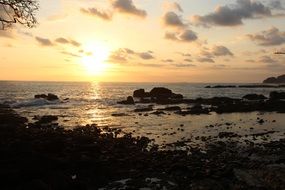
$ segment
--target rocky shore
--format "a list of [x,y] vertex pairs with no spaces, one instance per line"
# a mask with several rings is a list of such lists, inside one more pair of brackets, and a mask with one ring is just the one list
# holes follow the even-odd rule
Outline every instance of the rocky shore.
[[[0,105],[0,167],[1,189],[76,189],[80,190],[95,189],[285,189],[285,139],[263,143],[257,143],[250,141],[239,143],[236,139],[242,138],[234,133],[221,132],[217,140],[208,142],[209,137],[204,137],[205,147],[192,147],[189,143],[189,139],[166,145],[172,149],[163,149],[146,137],[135,137],[120,130],[106,127],[101,128],[94,124],[76,128],[72,130],[65,130],[56,123],[57,119],[55,116],[44,116],[34,118],[34,123],[28,123],[27,119],[18,115],[14,110],[4,105]],[[214,105],[219,99],[203,100],[198,102],[210,102]],[[225,99],[221,102],[226,105],[234,100]],[[168,108],[179,112],[179,107]],[[258,134],[263,137],[269,134]]]

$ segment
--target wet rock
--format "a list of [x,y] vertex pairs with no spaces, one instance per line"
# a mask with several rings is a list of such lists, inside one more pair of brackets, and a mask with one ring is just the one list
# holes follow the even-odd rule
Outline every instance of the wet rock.
[[148,112],[153,111],[153,108],[151,107],[147,107],[143,108],[138,108],[133,111],[135,112]]
[[127,99],[128,100],[120,101],[119,100],[118,104],[130,105],[134,105],[135,104],[134,100],[132,96],[128,96]]
[[151,114],[156,115],[165,115],[166,113],[162,111],[157,111],[159,110],[156,111],[151,113]]
[[161,98],[168,98],[172,96],[172,91],[169,89],[162,87],[157,87],[153,88],[150,92],[150,96],[152,97]]
[[264,80],[263,83],[269,83],[273,84],[274,82],[274,84],[279,83],[285,83],[285,75],[281,75],[277,77],[270,77]]
[[243,95],[243,99],[250,100],[264,100],[268,98],[261,94],[248,94],[244,96]]
[[39,98],[45,99],[49,101],[59,100],[58,96],[54,94],[50,93],[46,94],[48,95],[44,94],[39,94],[34,96],[35,99],[41,99]]
[[38,121],[38,123],[50,123],[58,120],[58,117],[53,115],[46,115],[42,116],[34,116],[34,118],[33,119]]
[[129,116],[129,114],[123,113],[114,113],[110,115],[114,116],[112,117],[118,117]]
[[270,93],[270,99],[275,100],[285,99],[285,92],[280,92],[274,91]]
[[144,89],[137,89],[139,90],[135,90],[133,93],[133,97],[144,98],[142,97],[147,97],[147,95]]
[[220,132],[218,135],[219,138],[228,138],[239,137],[241,136],[237,134],[232,132]]

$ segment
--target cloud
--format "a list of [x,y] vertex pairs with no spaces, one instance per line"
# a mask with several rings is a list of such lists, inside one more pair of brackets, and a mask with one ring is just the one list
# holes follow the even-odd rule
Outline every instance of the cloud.
[[117,50],[112,52],[110,56],[109,55],[109,60],[110,62],[114,62],[121,63],[126,62],[130,59],[135,58],[139,58],[144,60],[148,60],[155,59],[155,57],[151,54],[154,52],[150,51],[142,52],[137,52],[131,49],[127,48],[120,48]]
[[190,59],[184,59],[185,62],[194,62]]
[[246,36],[251,40],[255,42],[257,42],[258,45],[265,46],[275,46],[280,45],[284,43],[285,43],[285,32],[281,32],[278,28],[274,27],[273,27],[268,30],[262,31],[261,33],[255,34],[250,34]]
[[168,11],[176,11],[183,12],[183,10],[181,6],[176,2],[166,2],[163,4],[164,8]]
[[269,56],[262,56],[259,58],[259,62],[272,64],[277,63],[278,63],[278,61],[274,59]]
[[76,41],[71,39],[67,39],[62,37],[58,37],[60,38],[55,39],[55,42],[62,44],[69,44],[74,46],[77,47],[81,46],[81,43],[80,43]]
[[162,62],[170,63],[175,61],[172,59],[163,59]]
[[196,34],[196,33],[191,30],[187,29],[188,30],[183,30],[183,31],[178,33],[176,32],[166,32],[165,35],[165,39],[176,41],[185,42],[192,42],[197,40],[198,38]]
[[141,17],[145,17],[147,16],[147,12],[145,10],[139,9],[135,6],[132,0],[114,0],[112,3],[113,8],[119,12],[133,15]]
[[216,8],[214,12],[208,14],[203,16],[196,15],[191,18],[191,19],[194,24],[201,25],[209,27],[210,26],[233,26],[242,25],[244,19],[254,19],[268,17],[273,17],[270,7],[268,7],[261,3],[261,2],[249,0],[237,0],[235,4],[231,6],[226,5],[224,6],[219,6]]
[[204,57],[200,57],[196,59],[198,60],[196,61],[204,63],[206,62],[211,63],[215,63],[215,61],[211,58]]
[[228,56],[226,55],[230,56],[233,56],[233,54],[227,47],[223,46],[214,46],[212,50],[212,53],[216,56]]
[[106,12],[99,10],[96,8],[92,8],[84,9],[86,8],[81,8],[80,11],[85,14],[98,17],[104,20],[108,20],[108,21],[112,19],[112,14],[108,12]]
[[52,46],[55,45],[51,42],[52,41],[46,38],[38,37],[39,36],[35,37],[35,38],[40,45],[43,46]]
[[182,28],[187,27],[187,24],[183,23],[182,18],[179,16],[174,12],[167,12],[163,17],[163,21],[165,26],[172,27]]
[[148,52],[141,52],[143,53],[138,53],[139,57],[146,60],[153,59],[154,59],[153,55],[152,55]]
[[78,57],[78,58],[82,56],[79,55],[71,52],[63,51],[60,53],[74,57]]
[[173,64],[173,66],[181,68],[190,67],[196,67],[196,65],[192,64]]

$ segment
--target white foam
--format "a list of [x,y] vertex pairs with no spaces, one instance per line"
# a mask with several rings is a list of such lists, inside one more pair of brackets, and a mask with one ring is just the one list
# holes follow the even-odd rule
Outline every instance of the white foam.
[[53,101],[49,101],[44,99],[29,99],[31,100],[26,100],[17,102],[10,105],[13,108],[30,107],[38,107],[46,105],[52,105],[60,103],[60,101],[58,100]]

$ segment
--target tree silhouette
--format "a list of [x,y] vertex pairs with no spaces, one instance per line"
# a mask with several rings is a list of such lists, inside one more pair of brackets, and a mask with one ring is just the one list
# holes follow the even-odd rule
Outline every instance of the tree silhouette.
[[30,28],[36,26],[37,22],[35,15],[36,11],[39,9],[39,5],[37,0],[0,0],[0,29],[4,30],[5,28],[10,27],[15,23],[19,23]]

